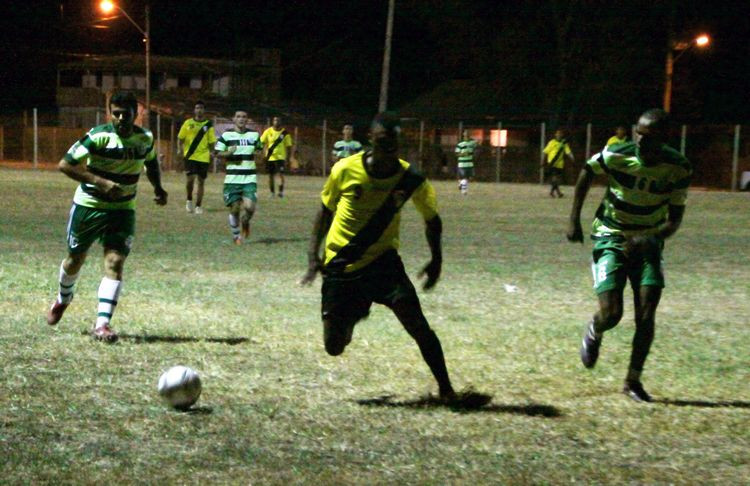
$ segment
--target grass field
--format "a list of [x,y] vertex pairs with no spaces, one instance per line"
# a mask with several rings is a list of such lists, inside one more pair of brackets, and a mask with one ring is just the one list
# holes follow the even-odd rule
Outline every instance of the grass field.
[[[572,190],[561,200],[551,200],[541,186],[472,184],[470,197],[461,198],[453,182],[436,182],[445,229],[443,278],[433,292],[420,294],[426,314],[441,339],[454,383],[495,395],[491,405],[477,412],[460,412],[419,401],[436,387],[415,345],[385,308],[377,308],[356,329],[353,342],[341,358],[328,357],[322,348],[319,312],[319,280],[309,289],[295,285],[306,265],[305,248],[322,178],[289,177],[287,200],[270,200],[264,180],[250,244],[232,246],[221,201],[221,176],[208,178],[206,215],[186,215],[181,174],[164,176],[171,203],[164,209],[153,205],[145,177],[141,186],[136,244],[126,265],[124,290],[112,324],[123,338],[113,347],[92,341],[87,335],[96,315],[96,292],[101,276],[100,248],[93,248],[78,284],[76,298],[57,328],[49,328],[43,318],[56,290],[57,271],[64,252],[65,223],[75,185],[59,173],[0,169],[0,483],[173,484],[605,484],[747,484],[750,477],[750,276],[748,194],[692,191],[682,230],[668,242],[665,253],[667,285],[657,317],[657,334],[643,382],[659,403],[636,404],[620,393],[634,328],[630,303],[620,326],[606,335],[599,364],[589,372],[577,358],[581,328],[595,309],[589,269],[590,245],[571,245],[563,238]],[[160,372],[177,363],[195,367],[203,376],[204,392],[193,413],[181,413],[165,408],[155,389]],[[402,255],[410,275],[415,275],[429,254],[417,213],[410,205],[404,212]],[[595,187],[583,212],[590,219],[603,190]]]

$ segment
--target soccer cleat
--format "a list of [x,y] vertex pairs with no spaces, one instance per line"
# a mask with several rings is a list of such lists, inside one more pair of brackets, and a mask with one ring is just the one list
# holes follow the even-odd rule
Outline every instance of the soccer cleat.
[[283,198],[284,196],[285,195],[281,192],[279,192],[278,195],[279,198]]
[[105,325],[100,327],[96,328],[92,331],[92,336],[95,340],[102,341],[108,343],[115,343],[118,339],[118,335],[107,325]]
[[469,410],[478,409],[486,405],[491,402],[493,396],[479,392],[478,392],[470,387],[457,393],[454,392],[440,396],[439,400],[447,406],[452,408]]
[[651,396],[647,393],[643,387],[642,383],[638,381],[626,381],[623,387],[623,393],[632,399],[637,402],[652,402],[653,400]]
[[597,361],[599,355],[599,351],[601,343],[601,338],[596,340],[593,327],[593,321],[592,321],[586,325],[586,326],[580,350],[580,357],[583,364],[587,368],[593,368]]
[[233,237],[233,243],[238,246],[242,245],[242,238],[238,236],[237,237]]
[[242,226],[241,235],[243,239],[248,239],[250,235],[250,229],[249,225],[245,226],[245,225]]
[[187,212],[189,213],[193,213],[194,209],[193,207],[193,203],[191,200],[187,200],[189,201],[186,201],[186,205],[185,207]]
[[61,319],[69,303],[61,303],[56,299],[50,308],[47,314],[47,323],[52,326],[56,325]]
[[195,209],[195,214],[203,214],[204,211],[202,207],[200,206],[196,206]]

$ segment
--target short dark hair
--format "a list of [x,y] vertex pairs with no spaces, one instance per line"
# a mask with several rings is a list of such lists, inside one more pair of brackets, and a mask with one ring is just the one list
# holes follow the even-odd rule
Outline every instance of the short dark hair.
[[387,111],[378,113],[374,118],[372,122],[371,127],[373,127],[377,125],[381,125],[386,131],[390,135],[398,135],[400,131],[400,118],[393,112]]
[[238,112],[243,112],[248,115],[249,115],[249,111],[247,109],[243,108],[235,108],[234,112],[236,116],[237,111]]
[[194,104],[194,106],[202,105],[205,109],[205,105],[204,101],[200,100],[197,100]]
[[645,119],[649,121],[649,128],[663,132],[668,130],[671,121],[669,115],[665,110],[658,108],[654,108],[644,111],[639,118]]
[[127,108],[132,110],[135,115],[138,111],[138,104],[136,96],[132,92],[126,91],[116,91],[110,98],[109,102],[109,106],[115,105]]

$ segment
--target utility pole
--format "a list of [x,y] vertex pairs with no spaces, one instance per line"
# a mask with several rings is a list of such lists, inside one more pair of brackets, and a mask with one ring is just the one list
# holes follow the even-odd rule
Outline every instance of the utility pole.
[[391,52],[394,13],[395,7],[395,0],[389,0],[385,45],[381,82],[379,105],[378,111],[382,112],[387,109],[389,76],[389,72]]

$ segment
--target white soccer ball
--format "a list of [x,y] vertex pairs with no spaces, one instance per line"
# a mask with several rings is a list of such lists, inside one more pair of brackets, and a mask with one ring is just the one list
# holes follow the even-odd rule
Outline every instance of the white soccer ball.
[[197,402],[202,390],[202,386],[200,378],[196,371],[186,366],[174,366],[166,371],[160,376],[158,384],[158,391],[165,401],[177,409],[187,409]]

